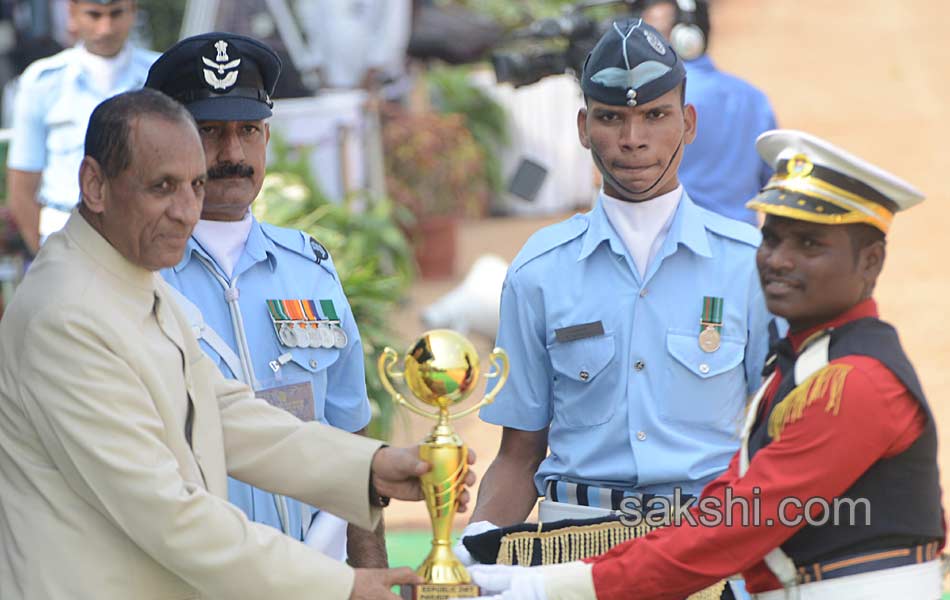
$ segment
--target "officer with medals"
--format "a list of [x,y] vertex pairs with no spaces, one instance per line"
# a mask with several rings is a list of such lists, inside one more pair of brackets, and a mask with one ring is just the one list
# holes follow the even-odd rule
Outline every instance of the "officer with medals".
[[[183,103],[197,121],[209,172],[202,214],[180,263],[162,272],[163,277],[201,311],[192,318],[202,347],[226,376],[244,381],[265,399],[306,421],[315,420],[352,432],[364,431],[371,417],[365,384],[363,351],[357,326],[330,256],[323,246],[304,232],[276,227],[256,220],[248,209],[262,187],[272,94],[282,66],[274,51],[254,38],[217,32],[186,38],[165,52],[151,69],[146,84]],[[229,499],[255,521],[268,524],[328,554],[359,567],[386,567],[382,525],[373,533],[348,525],[334,515],[229,479]]]
[[19,78],[11,125],[13,133],[7,162],[9,203],[22,238],[32,252],[36,252],[41,241],[62,227],[79,200],[79,188],[76,174],[83,156],[83,144],[87,123],[93,110],[101,101],[120,92],[140,88],[157,53],[136,47],[127,41],[136,17],[136,0],[69,0],[70,26],[80,41],[76,46],[32,63]]
[[[701,501],[718,520],[702,520],[703,506],[693,506],[683,523],[634,540],[592,560],[538,570],[513,567],[474,567],[472,576],[490,591],[502,591],[501,599],[641,600],[681,598],[740,568],[755,599],[845,600],[936,599],[942,596],[940,553],[946,538],[937,456],[937,434],[934,418],[914,370],[893,327],[880,319],[872,293],[885,262],[886,238],[895,214],[924,200],[920,192],[902,180],[812,135],[779,129],[759,136],[756,149],[777,172],[748,207],[766,214],[756,262],[768,309],[789,321],[789,334],[773,344],[764,381],[751,401],[742,431],[742,444],[726,472],[703,490]],[[728,497],[759,505],[754,513]]]
[[[467,535],[524,522],[541,494],[540,522],[615,516],[626,499],[646,509],[658,501],[672,507],[698,495],[703,486],[723,472],[738,446],[737,434],[748,395],[756,389],[767,350],[768,315],[755,274],[753,256],[761,238],[753,227],[697,207],[681,187],[677,173],[684,149],[696,133],[696,113],[684,100],[685,73],[683,63],[660,34],[639,18],[614,22],[586,60],[581,83],[586,102],[576,117],[580,141],[590,151],[605,183],[593,210],[535,233],[513,261],[503,288],[497,344],[510,354],[511,376],[495,403],[480,411],[484,421],[504,427],[499,454],[485,474]],[[587,549],[606,552],[610,542]]]

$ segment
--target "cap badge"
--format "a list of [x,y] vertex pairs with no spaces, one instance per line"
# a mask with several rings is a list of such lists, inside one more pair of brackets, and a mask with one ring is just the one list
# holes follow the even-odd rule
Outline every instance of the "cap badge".
[[667,51],[665,45],[652,31],[646,30],[642,30],[645,37],[650,46],[660,55],[665,55]]
[[806,155],[799,153],[788,160],[786,168],[788,176],[793,177],[806,177],[812,173],[814,166],[813,164]]
[[642,86],[664,76],[672,69],[668,66],[656,61],[646,61],[629,70],[616,67],[610,67],[600,70],[591,77],[591,81],[606,87],[625,88],[637,90]]
[[202,57],[202,61],[207,68],[203,69],[203,72],[206,83],[216,90],[226,91],[235,85],[237,81],[241,59],[230,60],[227,51],[228,47],[228,43],[223,40],[220,40],[213,45],[217,53],[214,61],[206,57]]

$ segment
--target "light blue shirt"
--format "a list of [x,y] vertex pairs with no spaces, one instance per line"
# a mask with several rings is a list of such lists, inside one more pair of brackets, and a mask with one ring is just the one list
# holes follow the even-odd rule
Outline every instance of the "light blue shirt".
[[[666,237],[641,280],[627,250],[607,218],[600,198],[592,211],[540,230],[530,238],[510,267],[502,294],[497,345],[510,354],[510,378],[494,403],[480,410],[483,421],[520,430],[535,431],[549,427],[549,453],[534,478],[540,494],[549,479],[655,494],[669,494],[679,485],[684,493],[698,495],[705,483],[724,471],[738,447],[746,396],[757,387],[768,344],[767,314],[753,258],[761,236],[754,227],[701,209],[683,194]],[[701,350],[698,340],[704,296],[723,298],[722,345],[712,353]],[[599,321],[604,333],[572,341],[557,341],[556,330]]]
[[735,76],[718,71],[707,54],[695,60],[686,62],[686,102],[693,105],[697,112],[697,134],[694,142],[685,147],[683,159],[679,169],[679,179],[689,194],[698,205],[732,218],[756,224],[756,214],[745,207],[745,203],[756,195],[772,174],[770,167],[761,159],[755,149],[755,139],[765,131],[776,128],[776,121],[768,99],[761,91]]
[[[263,388],[274,382],[275,375],[269,363],[288,353],[291,357],[279,369],[281,383],[308,381],[312,384],[315,420],[352,432],[360,430],[369,423],[371,416],[365,382],[363,349],[355,321],[330,257],[317,263],[309,236],[299,231],[276,227],[253,220],[247,242],[230,278],[224,274],[194,237],[190,239],[183,258],[177,266],[161,271],[162,276],[201,310],[205,323],[216,331],[236,354],[240,353],[223,286],[209,271],[204,261],[214,266],[216,273],[239,290],[239,304],[255,374]],[[275,332],[266,303],[268,299],[285,300],[332,300],[348,340],[345,348],[288,348],[282,345]],[[273,494],[229,478],[229,500],[245,512],[251,520],[281,528]],[[316,510],[287,497],[290,531],[296,534],[305,532]],[[201,345],[226,377],[235,378],[235,374],[205,340],[200,340]],[[308,469],[308,465],[301,461],[300,470]]]
[[150,67],[159,54],[131,46],[130,60],[116,78],[114,88],[105,94],[92,88],[80,65],[80,49],[76,46],[32,63],[20,77],[14,103],[13,118],[13,136],[10,144],[7,164],[8,168],[32,172],[43,172],[38,196],[41,204],[68,211],[79,202],[78,173],[84,153],[84,140],[89,117],[96,106],[107,98],[122,92],[143,87]]

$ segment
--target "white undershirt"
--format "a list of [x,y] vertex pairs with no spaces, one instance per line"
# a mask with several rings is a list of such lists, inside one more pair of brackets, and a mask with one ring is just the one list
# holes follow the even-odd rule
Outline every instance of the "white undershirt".
[[121,75],[132,59],[132,50],[130,44],[125,44],[120,52],[112,57],[104,57],[89,52],[81,43],[77,48],[79,56],[79,62],[84,74],[88,79],[91,87],[102,94],[107,94],[113,91]]
[[208,253],[226,275],[230,278],[247,242],[252,223],[252,217],[249,211],[241,221],[222,221],[200,220],[195,227],[192,235]]
[[608,219],[628,250],[641,277],[645,277],[650,263],[659,250],[669,230],[683,191],[682,186],[678,186],[675,190],[642,202],[632,202],[620,200],[601,192],[603,206]]

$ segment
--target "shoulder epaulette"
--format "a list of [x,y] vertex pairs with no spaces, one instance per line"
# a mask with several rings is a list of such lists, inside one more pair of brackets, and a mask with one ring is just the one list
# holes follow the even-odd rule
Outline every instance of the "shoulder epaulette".
[[533,234],[527,241],[511,264],[511,270],[517,270],[529,262],[562,245],[580,236],[587,230],[589,223],[587,214],[576,214],[569,219],[541,229]]
[[280,227],[270,224],[261,222],[260,226],[264,234],[276,244],[324,267],[330,272],[334,271],[329,253],[324,246],[307,233],[299,230]]
[[756,248],[761,244],[761,235],[758,229],[750,224],[723,216],[703,208],[700,209],[704,212],[704,222],[707,230],[724,237],[741,242]]
[[43,77],[66,67],[69,63],[69,58],[75,50],[70,48],[53,55],[37,60],[32,63],[26,68],[21,76],[21,82],[32,81],[37,81]]

